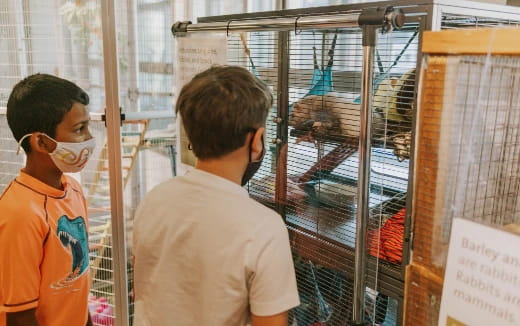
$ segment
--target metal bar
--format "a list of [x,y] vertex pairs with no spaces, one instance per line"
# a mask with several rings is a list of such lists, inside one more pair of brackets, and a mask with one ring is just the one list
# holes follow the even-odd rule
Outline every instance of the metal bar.
[[[423,57],[421,50],[422,41],[422,37],[419,37],[418,41],[415,80],[415,89],[412,114],[412,130],[410,150],[409,169],[409,173],[407,189],[406,208],[405,229],[403,243],[403,253],[402,266],[403,270],[402,274],[404,280],[404,268],[409,263],[411,254],[413,233],[412,219],[413,207],[414,184],[416,164],[415,154],[416,140],[417,117],[419,117],[418,93],[419,89]],[[418,29],[421,33],[429,28],[431,23],[428,18],[432,15],[429,15],[420,22]],[[400,313],[403,310],[401,306]]]
[[[488,0],[487,3],[483,1],[477,4],[473,1],[461,0],[436,0],[432,3],[437,6],[457,8],[464,10],[471,9],[475,9],[479,11],[481,16],[489,17],[500,18],[499,16],[495,16],[495,14],[517,15],[520,14],[520,8],[514,6],[492,3]],[[447,8],[446,12],[452,13],[452,10]]]
[[402,8],[408,17],[423,12],[423,6],[432,5],[436,0],[426,0],[422,1],[412,0],[395,0],[393,1],[383,1],[334,5],[329,6],[309,7],[303,8],[266,11],[247,13],[225,15],[198,17],[196,22],[201,23],[216,22],[218,21],[223,22],[248,19],[252,19],[289,17],[308,16],[312,15],[314,16],[319,15],[357,12],[368,8],[385,7],[391,5],[395,8]]
[[355,271],[354,275],[353,308],[351,326],[364,326],[364,298],[365,294],[367,257],[366,246],[366,235],[368,227],[370,188],[370,183],[372,120],[373,74],[373,69],[377,36],[376,32],[379,27],[384,32],[389,32],[404,25],[405,17],[402,10],[391,7],[377,8],[364,11],[359,18],[359,24],[362,28],[363,57],[361,95],[362,93],[359,145],[357,202],[356,221]]
[[173,110],[168,110],[164,111],[162,110],[160,111],[149,111],[131,112],[125,113],[125,121],[133,121],[147,119],[165,119],[169,118],[173,119],[175,116],[175,114]]
[[219,22],[192,24],[188,24],[185,31],[177,31],[173,29],[173,33],[180,32],[214,32],[218,31],[231,33],[232,32],[263,31],[303,30],[305,29],[334,28],[357,27],[358,21],[359,13],[353,13],[349,14],[327,15],[297,17],[288,17],[261,19],[256,19],[236,21]]
[[285,214],[287,198],[287,165],[288,143],[289,95],[289,32],[285,31],[278,32],[278,69],[277,102],[277,117],[275,122],[277,122],[277,137],[275,140],[277,157],[276,158],[276,164],[277,168],[276,173],[275,201],[277,210],[280,215],[285,218]]
[[373,67],[375,52],[375,38],[376,28],[372,26],[363,26],[363,40],[373,40],[374,44],[364,44],[363,49],[362,99],[361,108],[361,116],[359,146],[359,159],[357,203],[357,210],[355,260],[352,325],[364,325],[364,299],[366,279],[365,273],[367,264],[366,243],[366,234],[368,225],[370,184],[371,139],[373,80]]
[[[125,113],[125,117],[124,121],[135,121],[147,119],[166,119],[170,118],[174,120],[175,114],[173,110],[162,110],[160,111],[147,111],[131,112]],[[103,121],[103,113],[98,112],[90,113],[90,117],[91,121]],[[0,114],[5,113],[5,108],[0,108]]]
[[107,142],[109,157],[110,200],[111,204],[111,215],[113,246],[112,251],[112,261],[114,280],[115,308],[115,326],[129,326],[127,275],[127,262],[125,240],[125,224],[123,206],[123,187],[121,149],[121,133],[120,128],[121,118],[119,108],[118,66],[114,0],[101,1],[101,15],[103,35],[103,49],[105,84],[106,110]]
[[[442,9],[441,7],[436,5],[437,6],[432,6],[431,13],[432,14],[427,16],[428,22],[427,30],[437,31],[441,30],[442,20]],[[421,37],[422,39],[422,34]]]

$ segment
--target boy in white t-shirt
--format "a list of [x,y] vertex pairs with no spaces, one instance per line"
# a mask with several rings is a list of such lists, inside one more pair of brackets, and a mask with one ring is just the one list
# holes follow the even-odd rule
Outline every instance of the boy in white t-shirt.
[[264,136],[266,118],[273,101],[268,87],[244,68],[232,66],[215,66],[197,75],[183,87],[177,102],[176,111],[180,114],[194,153],[198,159],[195,169],[184,176],[174,178],[156,187],[142,201],[136,213],[134,227],[135,324],[141,326],[155,325],[240,326],[250,324],[254,326],[287,326],[288,310],[298,305],[299,301],[287,230],[280,215],[251,199],[243,187],[259,168],[265,151]]

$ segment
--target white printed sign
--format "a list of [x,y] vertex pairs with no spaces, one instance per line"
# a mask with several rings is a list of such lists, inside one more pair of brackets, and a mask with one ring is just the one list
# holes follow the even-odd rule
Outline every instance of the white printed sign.
[[[196,74],[205,70],[215,64],[227,64],[227,39],[225,35],[213,34],[211,37],[203,37],[195,35],[176,38],[176,50],[175,71],[176,81],[174,94],[178,95],[183,86],[191,80]],[[183,175],[190,167],[195,165],[196,159],[189,147],[189,142],[184,130],[180,117],[177,120],[178,139],[177,143],[178,153],[178,174]]]
[[457,218],[453,222],[452,232],[450,242],[438,326],[490,326],[515,326],[520,325],[520,236],[509,232],[466,220]]

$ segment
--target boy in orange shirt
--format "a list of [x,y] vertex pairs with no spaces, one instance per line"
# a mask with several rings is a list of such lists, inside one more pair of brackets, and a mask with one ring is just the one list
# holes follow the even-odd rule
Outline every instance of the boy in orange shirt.
[[0,326],[75,326],[92,325],[88,311],[89,271],[87,207],[81,188],[77,181],[62,172],[79,172],[85,165],[92,153],[95,141],[89,130],[88,95],[72,82],[46,74],[38,74],[27,77],[14,87],[7,104],[7,120],[14,137],[27,154],[26,165],[0,196]]

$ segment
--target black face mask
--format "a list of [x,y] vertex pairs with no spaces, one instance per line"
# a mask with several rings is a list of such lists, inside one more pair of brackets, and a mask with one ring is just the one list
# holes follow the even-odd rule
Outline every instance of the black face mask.
[[241,186],[244,186],[254,175],[257,172],[261,165],[264,157],[265,151],[265,149],[263,137],[263,135],[261,140],[262,142],[262,153],[259,159],[259,160],[253,162],[251,161],[251,157],[252,143],[254,138],[254,134],[253,132],[253,136],[251,139],[249,151],[249,162],[243,175],[241,183]]

